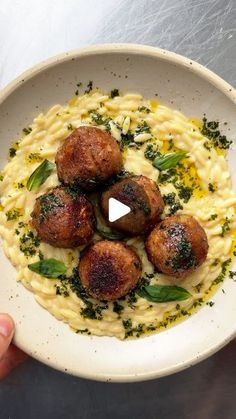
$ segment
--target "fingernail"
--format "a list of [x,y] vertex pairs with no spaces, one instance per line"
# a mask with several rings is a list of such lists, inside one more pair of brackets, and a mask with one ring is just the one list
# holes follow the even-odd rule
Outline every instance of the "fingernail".
[[0,316],[0,335],[2,335],[4,337],[9,337],[12,332],[13,328],[13,325],[11,320],[6,317],[4,317]]

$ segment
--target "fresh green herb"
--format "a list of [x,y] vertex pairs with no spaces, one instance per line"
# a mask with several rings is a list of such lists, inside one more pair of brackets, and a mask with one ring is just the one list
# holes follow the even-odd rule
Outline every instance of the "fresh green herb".
[[21,189],[25,187],[25,186],[22,182],[18,182],[20,183],[17,183],[17,189]]
[[221,237],[224,237],[226,233],[228,233],[230,230],[230,221],[226,216],[226,218],[221,228],[222,228]]
[[74,130],[75,129],[70,122],[67,126],[67,129],[70,130]]
[[158,150],[157,146],[153,144],[148,144],[146,147],[144,154],[145,158],[147,158],[149,160],[153,161],[156,157],[161,155],[159,151]]
[[109,240],[121,240],[125,237],[124,236],[122,233],[112,230],[106,230],[97,228],[97,233],[102,237]]
[[55,167],[55,164],[47,160],[44,160],[35,170],[31,175],[28,180],[27,183],[27,189],[30,191],[36,191],[46,180],[50,175]]
[[150,301],[158,303],[174,301],[179,300],[185,300],[192,296],[191,295],[187,290],[181,287],[176,286],[160,285],[149,285],[139,289],[138,294],[140,296]]
[[40,260],[39,261],[28,265],[28,268],[32,271],[42,276],[47,277],[45,278],[55,279],[59,277],[65,273],[67,269],[64,263],[55,259],[51,258],[50,259],[46,259]]
[[214,193],[216,190],[215,185],[213,183],[209,183],[208,186],[208,190],[212,193]]
[[236,251],[233,251],[233,255],[236,256]]
[[29,135],[32,131],[32,128],[30,127],[24,127],[26,128],[22,128],[24,129],[22,130],[25,135]]
[[210,219],[209,217],[209,222],[210,220],[214,220],[219,216],[216,214],[211,214]]
[[87,88],[84,93],[87,94],[85,93],[90,93],[92,91],[93,87],[93,81],[89,81],[87,85]]
[[201,132],[202,134],[210,140],[207,143],[207,147],[210,148],[210,146],[217,147],[221,149],[229,149],[229,148],[232,143],[232,141],[228,140],[226,136],[225,135],[221,135],[219,128],[219,122],[213,121],[207,121],[207,117],[203,117],[203,126]]
[[164,203],[169,206],[168,215],[172,215],[176,213],[178,210],[182,210],[183,208],[183,207],[180,202],[180,201],[176,199],[176,193],[172,192],[171,193],[164,195],[163,196]]
[[148,125],[146,121],[141,122],[143,123],[138,124],[137,129],[136,127],[135,133],[136,135],[144,133],[150,133],[150,126]]
[[20,242],[20,251],[23,252],[26,257],[32,256],[36,254],[36,248],[39,247],[40,243],[40,240],[38,236],[33,233],[33,231],[28,231],[22,235],[19,240]]
[[17,208],[14,208],[6,212],[7,221],[12,221],[16,220],[22,215],[21,210]]
[[120,317],[120,315],[124,309],[124,306],[123,306],[116,301],[114,301],[113,304],[113,312],[117,313],[119,315]]
[[113,98],[119,96],[120,94],[118,89],[113,89],[110,94],[110,97]]
[[0,171],[0,181],[3,181],[4,177],[2,173]]
[[165,155],[159,156],[156,157],[152,165],[161,171],[169,169],[176,166],[181,160],[187,156],[187,153],[185,152],[177,152],[175,153],[170,153]]
[[142,106],[138,108],[139,113],[140,112],[149,113],[152,111],[150,109],[144,106]]

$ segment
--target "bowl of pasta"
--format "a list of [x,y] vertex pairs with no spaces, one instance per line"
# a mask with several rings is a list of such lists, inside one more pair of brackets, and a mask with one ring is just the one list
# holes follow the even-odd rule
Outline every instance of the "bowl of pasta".
[[[229,84],[201,65],[171,52],[147,46],[123,44],[93,46],[59,55],[37,65],[9,84],[0,94],[0,132],[1,148],[0,185],[1,287],[0,300],[1,310],[10,313],[16,322],[15,344],[32,356],[53,367],[74,375],[96,380],[120,382],[147,380],[170,374],[190,366],[211,355],[236,336],[236,274],[235,270],[236,242],[236,172],[234,163],[236,156],[235,129],[236,92]],[[114,209],[121,206],[123,212],[119,217]]]

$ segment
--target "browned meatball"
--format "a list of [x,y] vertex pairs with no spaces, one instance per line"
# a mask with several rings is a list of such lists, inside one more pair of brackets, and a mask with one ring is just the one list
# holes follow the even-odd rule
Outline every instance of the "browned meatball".
[[109,198],[114,198],[131,208],[131,212],[116,221],[108,223],[116,229],[127,233],[130,235],[137,235],[142,234],[151,229],[159,220],[164,207],[164,203],[158,187],[152,180],[144,176],[133,176],[119,181],[102,194],[101,203],[101,209],[104,216],[108,219],[108,212]]
[[138,256],[129,246],[117,241],[113,241],[103,240],[91,245],[85,252],[80,260],[79,269],[80,278],[83,286],[95,298],[102,300],[114,300],[124,296],[136,286],[141,275],[142,269],[140,258]]
[[39,236],[43,241],[48,243],[55,247],[66,248],[72,248],[81,245],[87,244],[91,239],[94,233],[95,221],[92,206],[88,200],[84,196],[80,195],[68,188],[60,186],[50,190],[50,191],[36,199],[35,205],[32,214],[32,226],[36,229]]
[[168,217],[154,228],[147,239],[146,244],[146,249],[149,259],[158,270],[166,274],[181,278],[183,278],[189,274],[202,264],[206,260],[208,249],[208,244],[207,237],[205,232],[196,219],[191,216],[181,214]]
[[65,142],[59,149],[56,155],[56,161],[58,177],[64,184],[69,185],[76,183],[86,190],[93,190],[96,186],[121,170],[122,162],[122,156],[118,145],[115,139],[109,134],[95,127],[82,126],[71,133]]

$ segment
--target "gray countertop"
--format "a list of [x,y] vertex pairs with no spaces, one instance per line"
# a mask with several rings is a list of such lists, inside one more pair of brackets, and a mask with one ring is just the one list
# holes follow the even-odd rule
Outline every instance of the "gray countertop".
[[[127,42],[147,44],[171,50],[189,57],[207,66],[236,87],[236,26],[236,0],[230,0],[63,0],[0,0],[0,88],[4,87],[7,83],[33,64],[58,53],[94,43]],[[53,370],[31,359],[12,373],[9,377],[0,384],[0,419],[62,418],[101,419],[111,415],[114,419],[125,418],[166,419],[175,417],[179,419],[232,419],[236,417],[236,376],[235,371],[236,343],[232,342],[225,348],[207,360],[196,366],[175,375],[144,383],[126,384],[115,384],[97,383],[68,376]]]

